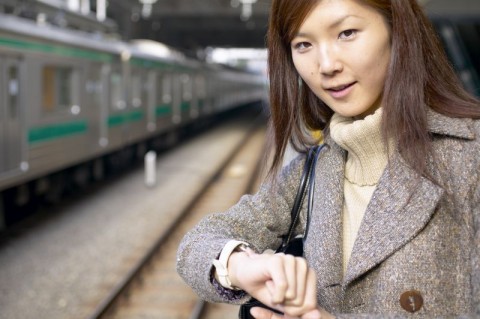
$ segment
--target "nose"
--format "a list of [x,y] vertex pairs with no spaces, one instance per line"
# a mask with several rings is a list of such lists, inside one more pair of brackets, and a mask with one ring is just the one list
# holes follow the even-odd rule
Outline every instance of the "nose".
[[338,54],[332,47],[327,45],[323,45],[318,48],[318,62],[319,70],[320,74],[327,75],[332,75],[342,71],[343,67],[342,63],[339,59]]

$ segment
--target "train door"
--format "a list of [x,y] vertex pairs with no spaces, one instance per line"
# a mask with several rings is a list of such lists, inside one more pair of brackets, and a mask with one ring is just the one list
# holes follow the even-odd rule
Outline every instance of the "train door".
[[156,88],[155,114],[156,126],[157,130],[161,131],[165,131],[171,128],[173,124],[173,94],[174,96],[173,87],[173,82],[172,74],[166,71],[164,71],[158,74]]
[[181,75],[177,73],[173,73],[172,76],[172,85],[173,83],[172,92],[172,121],[174,124],[178,124],[182,121],[181,110],[182,98]]
[[108,121],[110,109],[110,90],[109,92],[110,84],[110,73],[111,69],[109,65],[105,64],[103,66],[102,64],[101,75],[102,90],[101,94],[102,98],[100,108],[100,113],[99,120],[100,124],[99,137],[99,145],[106,148],[109,143],[109,121]]
[[143,138],[148,130],[149,110],[148,104],[149,98],[149,86],[150,86],[148,74],[148,70],[138,67],[130,66],[129,88],[128,93],[128,108],[125,117],[125,125],[128,130],[128,135],[127,137],[128,141],[137,141]]
[[193,99],[195,107],[194,115],[198,116],[202,116],[205,112],[204,111],[206,95],[206,82],[205,77],[203,74],[199,73],[195,75],[195,78],[193,94],[194,95]]
[[[120,64],[113,64],[108,73],[109,93],[109,106],[107,114],[108,140],[107,140],[109,147],[114,147],[121,146],[126,138],[126,134],[125,121],[126,116],[125,115],[127,106],[126,101],[126,97],[128,94],[126,91],[126,78],[122,71]],[[125,70],[124,73],[128,73]]]
[[0,174],[3,173],[16,170],[21,167],[22,153],[24,146],[22,135],[22,110],[20,90],[21,64],[20,59],[11,57],[0,56],[0,149]]
[[105,147],[108,143],[108,129],[107,125],[108,107],[108,95],[106,91],[107,84],[108,66],[99,64],[92,64],[88,71],[86,88],[87,94],[87,101],[89,108],[90,119],[92,123],[94,123],[93,133],[98,145],[101,147]]
[[[146,85],[145,83],[147,110],[147,128],[150,133],[156,130],[156,105],[157,95],[156,88],[158,87],[157,82],[157,71],[149,71],[147,76],[148,78]],[[158,94],[162,94],[159,91]]]
[[193,85],[192,81],[192,77],[190,73],[183,73],[180,78],[181,96],[181,112],[182,120],[185,119],[185,121],[190,120],[192,115],[191,113],[192,109]]

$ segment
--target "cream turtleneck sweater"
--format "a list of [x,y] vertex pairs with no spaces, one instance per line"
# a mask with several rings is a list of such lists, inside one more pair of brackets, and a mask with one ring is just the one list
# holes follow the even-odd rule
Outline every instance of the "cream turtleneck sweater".
[[340,146],[348,152],[345,169],[343,218],[343,269],[345,273],[350,258],[354,243],[368,204],[379,180],[388,162],[388,157],[382,139],[380,128],[380,124],[382,109],[380,108],[373,114],[359,120],[343,117],[335,113],[331,119],[330,130],[332,139]]

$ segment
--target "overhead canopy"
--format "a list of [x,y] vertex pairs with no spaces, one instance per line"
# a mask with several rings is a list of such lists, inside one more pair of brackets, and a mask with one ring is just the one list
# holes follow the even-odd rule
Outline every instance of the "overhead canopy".
[[[15,12],[19,15],[33,17],[38,19],[37,12],[43,12],[49,15],[49,22],[62,26],[62,20],[76,28],[90,31],[95,30],[108,33],[119,32],[122,39],[126,40],[135,39],[149,39],[164,43],[183,51],[188,54],[194,54],[207,47],[221,47],[264,48],[271,0],[113,0],[33,0],[25,1],[9,0],[0,0],[0,12],[3,6],[4,13]],[[437,20],[446,18],[456,21],[480,21],[480,0],[418,0],[425,8],[430,17]],[[108,3],[107,14],[110,19],[96,22],[94,14],[83,15],[65,10],[66,4],[76,2],[78,6],[88,4],[95,12],[103,9],[97,10],[96,5],[102,8]],[[55,3],[66,3],[56,8]]]
[[480,0],[423,0],[425,9],[428,15],[433,19],[446,19],[454,21],[475,21],[480,24]]
[[[165,43],[181,49],[194,50],[210,46],[217,47],[241,47],[260,48],[265,47],[265,36],[268,24],[268,16],[271,0],[158,0],[151,5],[151,12],[145,12],[144,7],[139,0],[116,0],[110,2],[108,9],[109,14],[116,20],[125,37],[138,38],[149,38]],[[144,13],[150,14],[146,17]]]

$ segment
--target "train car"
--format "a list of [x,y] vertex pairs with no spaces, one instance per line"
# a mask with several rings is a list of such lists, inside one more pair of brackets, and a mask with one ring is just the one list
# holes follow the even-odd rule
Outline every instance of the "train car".
[[123,42],[73,30],[66,30],[9,15],[0,14],[0,230],[5,224],[3,208],[12,204],[21,206],[36,196],[45,196],[52,201],[59,197],[68,183],[83,185],[91,179],[101,179],[106,169],[124,165],[132,158],[142,156],[150,146],[164,143],[167,136],[171,136],[185,127],[235,107],[266,99],[265,80],[262,75],[207,64],[187,58],[164,45],[147,41]]

